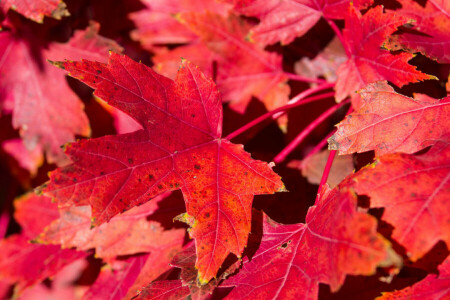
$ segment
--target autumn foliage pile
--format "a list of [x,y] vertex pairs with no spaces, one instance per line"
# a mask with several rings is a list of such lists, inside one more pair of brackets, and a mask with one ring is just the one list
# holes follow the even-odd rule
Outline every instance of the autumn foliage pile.
[[0,299],[377,299],[450,299],[450,133],[450,1],[444,0],[302,0],[212,0],[58,1],[1,0],[0,5],[0,202]]

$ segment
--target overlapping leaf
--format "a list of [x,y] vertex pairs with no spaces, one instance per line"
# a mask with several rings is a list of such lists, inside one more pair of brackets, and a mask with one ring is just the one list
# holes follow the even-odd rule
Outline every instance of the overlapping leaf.
[[414,66],[408,64],[408,62],[414,55],[407,53],[401,53],[394,55],[388,51],[381,49],[387,37],[391,35],[400,26],[408,22],[408,18],[397,15],[392,12],[383,13],[383,7],[377,6],[363,15],[352,6],[345,20],[345,28],[343,31],[344,38],[348,45],[351,55],[348,61],[340,66],[338,70],[338,79],[336,83],[336,100],[339,102],[354,92],[370,83],[380,80],[387,80],[400,87],[411,82],[416,82],[427,79],[431,79],[434,77],[418,71]]
[[317,299],[319,282],[329,284],[332,291],[336,291],[343,284],[345,276],[349,274],[374,274],[377,266],[388,266],[399,263],[399,259],[381,235],[376,232],[376,220],[370,215],[357,211],[356,204],[356,195],[345,185],[322,193],[317,204],[309,209],[305,224],[285,225],[279,224],[264,216],[263,233],[261,243],[250,261],[246,257],[238,274],[225,281],[224,286],[236,286],[228,296],[228,299]]
[[0,279],[8,281],[12,283],[17,283],[15,292],[19,293],[28,287],[40,282],[50,276],[55,274],[66,265],[80,258],[86,257],[88,253],[84,252],[80,252],[68,249],[62,249],[58,246],[52,245],[41,245],[28,243],[28,238],[23,235],[13,235],[0,241],[0,246],[2,250],[0,253]]
[[421,281],[411,286],[404,289],[398,291],[390,292],[383,293],[383,296],[377,298],[377,300],[400,300],[404,299],[411,300],[434,299],[447,299],[450,295],[450,258],[447,258],[442,264],[439,268],[439,274],[431,274],[426,277]]
[[83,296],[83,300],[96,299],[120,300],[125,298],[124,297],[138,276],[148,257],[148,253],[134,256],[122,261],[115,261],[113,266],[104,266],[101,271],[97,279],[90,288]]
[[428,0],[424,7],[414,1],[399,0],[402,6],[398,13],[414,20],[413,28],[424,34],[416,34],[408,32],[393,36],[388,46],[396,51],[399,48],[405,48],[412,52],[419,52],[443,63],[450,63],[450,32],[448,29],[450,26],[450,2],[443,0]]
[[66,147],[66,153],[73,159],[73,164],[55,171],[51,175],[51,181],[44,191],[59,200],[61,205],[91,205],[94,224],[98,225],[109,220],[115,215],[145,202],[167,190],[181,189],[185,200],[187,212],[181,219],[191,224],[190,236],[196,239],[199,280],[206,283],[214,276],[227,255],[233,253],[240,256],[245,246],[250,228],[251,206],[254,194],[272,193],[284,189],[281,180],[266,163],[254,160],[239,146],[221,138],[222,107],[218,92],[212,81],[207,79],[192,63],[183,61],[175,81],[156,74],[153,70],[126,57],[111,53],[108,65],[90,61],[57,63],[75,77],[95,88],[95,95],[127,113],[142,125],[144,129],[133,133],[80,141]]
[[59,20],[63,17],[70,15],[66,8],[66,4],[61,0],[2,0],[0,3],[0,8],[5,14],[10,8],[18,12],[28,18],[37,22],[42,23],[44,16],[52,17]]
[[[147,217],[156,217],[158,205],[162,200],[168,200],[176,206],[176,201],[172,201],[163,197],[158,197],[152,201],[132,209],[119,216],[114,217],[107,223],[91,229],[91,206],[80,206],[60,209],[61,217],[48,226],[42,234],[34,240],[36,242],[50,244],[59,244],[64,248],[75,248],[81,250],[96,249],[96,257],[108,258],[120,255],[129,255],[144,252],[158,252],[160,248],[164,248],[178,241],[181,246],[184,239],[185,233],[185,229],[180,229],[164,230],[158,221],[148,221]],[[183,211],[184,208],[173,206],[174,211]],[[165,216],[170,218],[170,214]]]
[[[90,130],[87,118],[83,111],[83,105],[67,84],[64,72],[48,65],[44,59],[61,60],[65,58],[80,59],[84,57],[99,61],[106,61],[108,50],[120,51],[120,47],[115,42],[97,35],[99,28],[98,24],[92,24],[85,31],[77,31],[67,44],[52,43],[48,49],[44,49],[42,44],[29,45],[26,38],[17,33],[6,31],[0,33],[0,107],[7,111],[12,110],[14,128],[19,129],[26,149],[31,152],[38,148],[44,149],[48,162],[62,164],[67,163],[67,159],[59,147],[69,141],[73,141],[75,135],[89,136]],[[35,58],[36,51],[40,54],[41,58]]]
[[[15,211],[14,215],[15,219],[20,225],[22,229],[22,233],[32,239],[38,236],[46,227],[59,218],[59,213],[57,208],[57,204],[52,202],[51,198],[43,196],[39,196],[33,193],[29,193],[19,198],[14,201]],[[37,213],[39,214],[39,218],[35,218]]]
[[178,13],[197,11],[195,12],[208,11],[220,14],[226,15],[230,5],[213,0],[144,0],[142,1],[147,7],[146,9],[130,14],[130,18],[134,21],[137,29],[133,31],[131,35],[133,39],[139,41],[145,49],[153,50],[157,46],[163,44],[177,44],[188,43],[197,38],[193,33],[178,22],[173,16]]
[[[290,89],[286,83],[287,79],[282,70],[281,56],[275,53],[267,52],[258,44],[249,43],[245,38],[250,28],[249,22],[232,14],[227,18],[218,14],[208,13],[182,13],[177,16],[177,19],[201,38],[202,44],[197,44],[181,47],[169,56],[157,57],[160,68],[167,69],[162,58],[169,59],[168,63],[172,65],[174,60],[179,60],[179,56],[189,59],[208,70],[213,70],[213,62],[218,63],[215,72],[215,81],[222,95],[224,101],[230,102],[231,107],[240,113],[244,113],[246,108],[252,97],[260,99],[269,110],[287,103]],[[210,62],[205,62],[205,58],[211,58]]]
[[142,289],[137,296],[132,299],[141,300],[147,300],[151,299],[151,300],[180,299],[184,299],[189,296],[190,292],[189,287],[183,285],[180,280],[168,280],[164,281],[157,281]]
[[[285,44],[292,42],[295,38],[303,35],[318,22],[321,17],[332,19],[342,19],[349,5],[350,1],[346,0],[322,0],[318,1],[308,0],[288,0],[284,1],[248,0],[229,0],[235,5],[234,9],[238,12],[245,15],[259,18],[261,21],[259,25],[252,29],[251,38],[261,42],[266,45],[278,42]],[[372,0],[360,0],[353,3],[359,8],[365,7],[372,3]]]
[[391,154],[380,157],[373,166],[367,167],[355,175],[357,193],[370,196],[371,207],[384,207],[383,219],[394,226],[392,237],[406,248],[408,254],[413,262],[421,257],[435,245],[439,240],[443,240],[450,248],[450,208],[448,201],[450,194],[450,148],[447,144],[439,143],[425,154],[418,156],[403,154]]
[[346,117],[346,119],[337,125],[338,130],[328,141],[330,150],[339,150],[340,155],[373,150],[379,155],[395,152],[413,153],[439,141],[450,141],[450,97],[438,100],[424,95],[417,95],[415,100],[397,93],[385,82],[376,82],[359,91],[363,104],[358,110]]

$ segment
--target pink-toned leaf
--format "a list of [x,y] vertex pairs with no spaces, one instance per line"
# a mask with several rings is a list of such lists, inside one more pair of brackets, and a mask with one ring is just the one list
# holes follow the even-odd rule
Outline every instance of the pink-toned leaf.
[[411,286],[404,289],[398,291],[390,292],[383,293],[383,296],[377,298],[377,300],[423,300],[428,299],[432,300],[443,299],[448,299],[450,296],[450,256],[439,267],[439,275],[431,274],[427,276],[421,281]]
[[[273,0],[235,0],[230,2],[235,4],[234,8],[238,13],[258,18],[262,21],[252,31],[251,38],[261,42],[266,45],[278,42],[285,44],[292,42],[295,38],[303,35],[318,22],[321,17],[332,19],[342,19],[347,11],[350,1],[346,0],[287,0],[283,1]],[[367,6],[374,2],[371,0],[362,0],[353,2],[360,9]]]
[[143,203],[167,190],[181,189],[185,200],[187,213],[180,218],[191,225],[190,236],[196,239],[199,280],[206,283],[213,277],[228,254],[233,253],[239,256],[245,247],[251,223],[251,204],[255,194],[273,193],[284,189],[282,182],[267,163],[254,160],[239,146],[221,138],[222,107],[218,92],[212,81],[207,79],[197,68],[187,61],[183,61],[175,82],[157,74],[153,70],[126,57],[111,53],[108,65],[90,61],[57,63],[69,71],[71,76],[78,78],[96,89],[95,95],[127,113],[142,125],[144,129],[133,133],[81,141],[67,146],[66,151],[75,164],[53,171],[48,187],[42,187],[46,193],[58,199],[61,205],[91,205],[94,224],[98,225],[109,220],[117,214]]
[[[98,24],[92,24],[85,31],[77,31],[67,44],[52,43],[48,49],[43,49],[43,45],[28,45],[27,37],[19,34],[6,31],[0,33],[0,96],[0,101],[13,102],[13,127],[19,129],[26,149],[31,152],[38,148],[44,148],[48,162],[62,164],[67,163],[67,158],[63,153],[59,146],[74,140],[75,135],[89,136],[90,132],[87,118],[83,111],[83,105],[67,84],[64,72],[48,65],[44,59],[62,59],[66,58],[77,59],[84,57],[99,61],[106,61],[108,50],[120,51],[120,47],[115,42],[97,35],[99,28]],[[34,54],[36,51],[41,55],[42,59],[36,59]]]
[[124,297],[138,276],[148,257],[148,254],[140,254],[142,255],[137,255],[122,261],[115,261],[112,266],[104,266],[96,280],[90,288],[83,296],[83,300],[96,299],[119,300],[124,299]]
[[[91,206],[82,206],[66,208],[61,209],[61,218],[55,221],[38,237],[33,241],[48,244],[60,244],[64,248],[70,248],[74,247],[79,250],[95,249],[97,257],[106,258],[114,257],[120,255],[129,255],[144,252],[159,252],[159,248],[164,248],[172,244],[177,241],[181,244],[184,239],[185,233],[185,229],[176,229],[166,230],[156,221],[147,221],[148,217],[155,217],[158,213],[158,206],[161,201],[165,201],[176,206],[177,202],[173,195],[166,199],[160,196],[141,206],[133,208],[121,215],[116,216],[107,223],[91,229]],[[178,207],[173,206],[175,213],[184,211],[184,207]],[[176,215],[177,214],[172,214],[172,218]],[[170,214],[165,216],[170,218]]]
[[348,182],[343,185],[331,190],[323,188],[318,202],[308,210],[305,224],[285,225],[279,224],[264,215],[262,240],[251,260],[244,258],[242,268],[237,275],[231,277],[222,285],[235,287],[227,298],[236,299],[317,299],[319,283],[325,283],[330,285],[332,291],[336,291],[343,283],[346,275],[365,275],[374,274],[377,266],[384,266],[397,265],[402,261],[390,247],[389,243],[377,232],[376,219],[366,213],[358,212],[356,195],[347,186]]
[[79,278],[87,265],[87,261],[84,259],[80,259],[62,268],[56,275],[51,277],[51,285],[43,283],[37,284],[21,293],[19,300],[38,300],[42,299],[49,300],[58,300],[62,299],[67,300],[78,300],[81,298],[78,296],[83,294],[86,288],[81,286],[76,286],[72,283]]
[[69,12],[66,8],[66,4],[61,0],[2,0],[0,3],[0,10],[6,13],[10,9],[14,10],[28,18],[39,23],[42,23],[45,16],[51,17],[55,19],[59,20],[63,17],[70,16]]
[[345,22],[346,25],[343,34],[344,38],[348,44],[351,55],[348,61],[340,66],[338,70],[338,79],[336,83],[336,100],[340,102],[355,91],[362,88],[370,83],[381,80],[388,80],[399,87],[412,82],[416,82],[427,79],[433,79],[434,77],[423,73],[419,71],[413,66],[407,63],[414,55],[407,53],[401,53],[394,55],[388,51],[381,49],[387,37],[391,35],[400,26],[408,22],[408,18],[397,15],[392,12],[383,13],[382,5],[371,9],[363,16],[352,6]]
[[25,289],[40,282],[50,276],[54,275],[65,266],[76,260],[87,256],[88,253],[71,250],[62,250],[59,246],[31,244],[28,242],[28,238],[22,235],[14,235],[0,241],[0,246],[2,250],[0,253],[0,279],[7,280],[13,283],[17,283],[16,287],[16,291],[19,295]]
[[405,247],[411,260],[415,261],[426,253],[441,239],[450,247],[450,208],[448,201],[450,194],[450,148],[449,144],[438,143],[425,154],[417,156],[405,154],[392,154],[379,157],[374,164],[363,169],[355,175],[357,193],[370,196],[370,207],[385,207],[382,219],[394,226],[392,237]]
[[37,172],[38,167],[42,166],[43,160],[42,149],[38,144],[31,152],[26,148],[22,140],[17,138],[18,139],[13,139],[5,141],[1,144],[1,146],[5,152],[6,152],[11,156],[18,162],[20,166],[29,172],[31,176],[35,176]]
[[365,88],[359,91],[363,104],[358,110],[346,117],[346,119],[337,125],[338,130],[328,141],[330,150],[339,150],[339,154],[347,154],[375,150],[377,156],[394,152],[400,152],[413,153],[439,141],[450,141],[450,121],[448,117],[450,113],[450,96],[439,100],[426,96],[417,95],[415,100],[397,93],[385,82],[378,82],[369,85]]

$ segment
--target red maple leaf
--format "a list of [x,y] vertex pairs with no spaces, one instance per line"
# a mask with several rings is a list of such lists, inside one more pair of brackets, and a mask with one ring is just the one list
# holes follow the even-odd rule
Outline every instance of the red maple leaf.
[[[235,4],[234,9],[241,14],[259,18],[261,23],[252,29],[251,38],[261,42],[266,45],[278,42],[285,44],[292,42],[295,38],[303,35],[318,22],[321,17],[329,19],[342,19],[346,12],[349,5],[350,1],[346,0],[295,0],[277,1],[255,0],[228,0]],[[359,8],[363,8],[371,4],[374,0],[360,0],[353,3]]]
[[330,285],[332,291],[336,291],[342,285],[347,274],[374,274],[377,266],[383,265],[388,266],[399,263],[399,258],[390,247],[388,242],[376,231],[376,220],[370,215],[357,211],[356,204],[356,195],[345,184],[332,190],[323,189],[318,202],[308,210],[305,224],[284,225],[278,224],[264,215],[262,240],[255,254],[249,259],[244,259],[242,268],[237,275],[230,277],[222,286],[236,286],[228,296],[228,299],[317,299],[319,282],[326,283]]
[[4,0],[0,2],[0,10],[5,14],[9,9],[13,9],[26,17],[39,23],[42,23],[45,16],[51,17],[59,20],[63,17],[71,15],[66,8],[66,4],[60,0]]
[[190,236],[196,239],[199,276],[200,282],[207,282],[214,276],[227,255],[231,252],[240,256],[245,246],[250,228],[252,198],[256,194],[273,193],[284,189],[281,180],[266,163],[254,160],[239,146],[221,138],[222,107],[218,92],[213,82],[207,79],[197,68],[187,61],[182,63],[175,82],[157,74],[153,70],[126,57],[111,53],[108,65],[90,61],[56,63],[74,76],[96,89],[94,94],[127,113],[142,125],[144,129],[132,133],[80,141],[67,146],[66,151],[74,163],[51,173],[51,181],[44,191],[59,200],[61,205],[92,205],[93,224],[98,225],[109,220],[115,215],[143,203],[167,190],[181,189],[185,200],[187,212],[182,218],[191,225]]
[[447,29],[450,28],[450,3],[446,0],[428,0],[424,7],[414,1],[399,0],[402,6],[398,13],[414,20],[413,28],[426,35],[407,32],[393,36],[388,45],[390,49],[396,50],[400,48],[405,48],[412,52],[419,52],[443,63],[450,63],[450,31]]
[[397,93],[385,82],[378,82],[369,85],[365,88],[359,91],[363,104],[357,111],[347,116],[345,120],[337,125],[338,130],[328,141],[330,150],[339,150],[339,154],[348,154],[373,150],[379,155],[396,152],[414,153],[439,141],[450,141],[450,121],[448,117],[450,113],[450,96],[439,100],[423,95],[417,95],[415,100]]
[[382,49],[384,43],[387,37],[391,35],[400,26],[408,22],[408,18],[397,15],[391,12],[383,13],[383,6],[378,6],[370,10],[362,16],[360,12],[352,6],[345,20],[345,28],[343,31],[343,36],[348,45],[351,56],[348,61],[341,65],[338,70],[338,78],[336,84],[336,100],[339,102],[354,92],[370,83],[381,80],[388,80],[399,87],[412,82],[416,82],[427,79],[433,79],[434,77],[423,73],[419,71],[413,66],[407,63],[414,55],[407,53],[401,53],[394,55],[388,51]]
[[394,226],[392,237],[405,247],[410,258],[414,261],[421,257],[435,245],[441,239],[450,247],[450,208],[448,201],[450,194],[450,145],[438,142],[430,151],[423,155],[417,156],[399,153],[382,156],[373,165],[363,169],[355,175],[357,193],[370,196],[370,207],[384,207],[384,213],[382,219]]

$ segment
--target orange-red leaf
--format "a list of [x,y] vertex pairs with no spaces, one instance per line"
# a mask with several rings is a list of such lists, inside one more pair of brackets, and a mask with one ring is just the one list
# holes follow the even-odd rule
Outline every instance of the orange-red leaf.
[[387,37],[391,35],[400,26],[408,22],[408,18],[403,16],[399,16],[391,12],[383,13],[382,5],[369,10],[364,16],[352,6],[346,20],[346,25],[343,31],[343,35],[348,44],[351,55],[348,61],[340,66],[338,70],[338,78],[336,84],[336,100],[339,102],[354,92],[370,83],[380,80],[388,80],[396,85],[400,87],[408,83],[435,78],[417,70],[414,66],[407,64],[414,55],[407,53],[401,53],[394,55],[388,51],[381,49]]
[[79,141],[68,146],[65,152],[74,160],[73,164],[55,171],[51,175],[51,181],[44,191],[59,200],[61,205],[91,205],[94,224],[98,225],[111,219],[114,215],[146,202],[157,195],[169,190],[181,189],[185,200],[187,212],[182,218],[191,225],[190,236],[196,239],[197,253],[197,265],[200,282],[207,282],[213,277],[228,254],[233,253],[240,256],[246,244],[251,222],[251,207],[254,194],[274,193],[284,188],[280,179],[265,162],[253,160],[241,147],[221,138],[222,106],[216,86],[189,62],[183,61],[175,81],[156,74],[153,70],[124,56],[112,53],[108,65],[90,61],[57,63],[75,77],[95,88],[95,95],[105,100],[110,104],[132,116],[145,129],[126,134]]
[[447,202],[450,197],[450,146],[439,143],[424,155],[416,156],[405,154],[393,154],[382,156],[372,166],[366,167],[355,175],[357,193],[370,196],[371,207],[385,207],[382,219],[394,226],[392,237],[406,248],[408,254],[413,262],[421,257],[435,245],[439,240],[443,240],[450,248],[450,207]]
[[338,130],[328,141],[330,150],[339,150],[340,155],[373,150],[379,155],[395,152],[413,153],[439,141],[450,141],[450,97],[437,100],[424,95],[418,95],[415,100],[397,93],[385,82],[376,82],[359,91],[363,104],[358,110],[346,117],[346,119],[337,125]]

